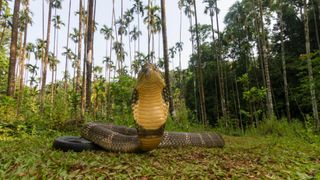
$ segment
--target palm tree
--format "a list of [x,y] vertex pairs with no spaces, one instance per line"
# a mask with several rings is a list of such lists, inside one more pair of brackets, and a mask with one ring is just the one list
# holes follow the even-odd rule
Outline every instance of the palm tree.
[[[66,47],[64,47],[65,51],[61,54],[66,57],[66,59],[70,60],[72,59],[74,54],[70,48]],[[65,84],[63,85],[68,84],[68,77],[67,79],[69,72],[68,74],[68,70],[67,69],[64,73],[64,78],[63,76],[64,80],[64,81]]]
[[50,53],[49,55],[49,59],[48,64],[49,62],[49,67],[52,73],[51,76],[52,76],[51,79],[51,101],[52,105],[54,101],[55,89],[55,77],[57,76],[55,76],[57,68],[57,63],[58,65],[59,61],[55,55],[53,54],[55,53]]
[[106,56],[102,58],[104,59],[103,60],[102,63],[105,64],[105,79],[107,82],[108,78],[108,72],[110,72],[109,66],[111,59],[110,57]]
[[[159,16],[158,13],[160,11],[160,7],[158,6],[153,6],[151,2],[146,8],[148,11],[148,15],[149,16],[145,17],[144,21],[148,26],[148,54],[154,53],[154,34],[155,34],[161,30],[161,21]],[[153,58],[148,61],[154,62],[152,61],[154,60]],[[152,38],[152,42],[150,41]],[[150,51],[150,47],[152,47],[151,49]]]
[[56,47],[54,49],[57,51],[53,52],[55,55],[56,56],[58,55],[59,43],[58,45],[59,39],[59,29],[61,29],[61,25],[62,26],[66,25],[62,22],[60,15],[57,15],[53,17],[52,22],[53,20],[53,25],[55,29],[56,33],[56,39],[54,41],[57,43],[53,45]]
[[[26,57],[28,58],[28,62],[27,62],[26,67],[27,69],[27,65],[30,64],[30,58],[32,53],[35,53],[36,46],[32,43],[28,43],[26,46]],[[26,82],[28,79],[28,72],[30,71],[27,71],[25,76]]]
[[[218,77],[218,81],[220,96],[221,106],[223,118],[225,118],[225,122],[228,123],[226,122],[227,114],[226,103],[225,96],[224,79],[222,69],[222,59],[221,50],[222,52],[221,41],[220,30],[218,14],[219,14],[219,10],[217,6],[217,0],[204,0],[203,2],[207,3],[207,5],[205,8],[205,12],[206,14],[209,13],[211,22],[212,37],[213,45],[215,41],[215,37],[214,34],[215,32],[213,22],[213,17],[215,13],[216,15],[216,22],[218,38],[218,51],[216,51],[218,55],[217,62],[216,61],[217,67]],[[213,46],[212,46],[213,48],[215,47]]]
[[[130,25],[134,19],[133,14],[130,10],[126,10],[128,11],[125,11],[123,18],[124,18],[126,27],[127,28],[127,32],[131,33],[129,32],[131,32],[130,29]],[[129,51],[129,58],[130,64],[129,68],[131,68],[132,60],[132,55],[131,42],[130,33],[128,37]]]
[[[36,44],[35,59],[36,57],[36,65],[38,64],[38,60],[40,59],[43,60],[43,55],[45,54],[46,42],[45,40],[41,39],[37,39]],[[40,80],[42,76],[43,62],[41,62],[40,75]]]
[[[139,38],[142,34],[141,31],[140,32],[136,26],[134,26],[132,30],[132,31],[129,32],[130,39],[134,41],[134,61],[136,58],[137,51],[136,48],[136,43]],[[132,70],[131,72],[134,72],[133,69],[131,68]],[[132,67],[133,64],[131,64],[131,66]]]
[[181,42],[181,39],[180,41],[176,43],[175,48],[178,52],[179,56],[179,83],[181,86],[182,74],[182,66],[181,53],[183,49],[183,42]]
[[315,84],[313,76],[313,69],[311,60],[310,55],[311,49],[310,51],[310,46],[309,27],[309,22],[307,2],[309,1],[305,0],[303,1],[304,5],[303,7],[304,11],[303,18],[304,23],[305,39],[305,43],[306,53],[308,58],[307,59],[308,74],[309,80],[309,85],[311,97],[312,108],[313,112],[313,116],[315,123],[315,127],[316,131],[319,131],[320,129],[320,124],[318,112],[317,101],[315,89]]
[[87,55],[86,68],[87,72],[86,83],[86,109],[88,112],[91,108],[91,87],[92,81],[91,83],[92,73],[92,69],[93,51],[93,41],[94,25],[94,21],[93,10],[94,0],[88,0],[89,4],[88,5],[88,12],[89,10],[88,19],[87,40],[87,50],[86,48]]
[[141,52],[137,52],[135,56],[135,58],[131,66],[133,67],[131,67],[134,73],[135,78],[136,77],[140,69],[145,62],[147,62],[148,56]]
[[[137,20],[138,24],[137,29],[138,27],[137,32],[141,32],[140,29],[140,14],[142,18],[144,15],[144,10],[143,6],[144,8],[142,1],[140,0],[134,0],[134,2],[133,7],[129,10],[133,13],[134,12],[136,12],[137,16]],[[140,36],[138,36],[138,50],[140,53]]]
[[[25,21],[22,22],[24,22],[22,26],[21,31],[24,31],[24,37],[23,44],[22,49],[23,49],[20,55],[20,68],[19,77],[20,83],[19,81],[20,87],[20,91],[18,101],[18,105],[17,112],[19,112],[19,108],[20,108],[23,96],[24,89],[24,85],[25,63],[25,56],[27,48],[27,40],[28,24],[31,24],[32,22],[30,15],[29,6],[29,0],[27,0],[23,2],[25,8],[22,14],[24,15],[20,17]],[[20,42],[21,43],[22,45],[22,42]]]
[[[124,49],[123,44],[120,42],[116,41],[115,43],[114,41],[113,48],[115,50],[118,62],[119,62],[118,65],[118,71],[121,72],[123,67],[122,68],[122,64],[121,66],[122,62],[124,62],[124,60],[126,53]],[[118,74],[121,75],[121,73]]]
[[174,72],[174,59],[176,52],[176,48],[175,47],[171,47],[170,49],[169,47],[168,56],[171,58],[172,62],[172,69]]
[[82,49],[82,32],[83,26],[82,28],[83,17],[85,16],[85,12],[84,12],[82,4],[82,0],[79,0],[79,25],[78,44],[78,54],[77,56],[78,58],[76,66],[77,71],[76,80],[76,92],[78,93],[80,92],[81,76],[81,67]]
[[[73,1],[69,0],[68,18],[67,32],[67,36],[66,49],[69,49],[69,43],[70,27],[71,11],[71,7],[72,3],[71,2]],[[68,58],[66,55],[65,64],[64,79],[64,83],[65,95],[67,92],[68,85],[67,82],[68,66]]]
[[196,4],[195,0],[193,0],[194,10],[194,14],[196,30],[197,52],[197,71],[199,84],[198,88],[199,90],[200,114],[200,118],[201,122],[205,125],[208,125],[206,113],[205,99],[203,83],[202,65],[201,61],[200,40],[199,36],[198,27],[197,11]]
[[44,107],[45,91],[46,79],[47,73],[47,69],[49,54],[50,38],[51,28],[51,24],[52,8],[55,7],[59,8],[59,1],[60,3],[60,8],[61,6],[61,2],[58,0],[49,0],[49,8],[48,17],[47,32],[47,36],[45,52],[44,61],[42,72],[42,80],[40,94],[40,109],[42,113],[44,109]]
[[[193,0],[179,0],[178,3],[178,7],[182,10],[184,7],[184,14],[188,17],[189,21],[189,31],[190,29],[191,30],[193,26],[193,22],[192,18],[194,14],[193,5]],[[193,73],[194,79],[193,77],[194,90],[193,88],[194,96],[194,101],[196,112],[196,117],[198,120],[199,115],[198,114],[198,96],[197,91],[198,83],[197,79],[198,79],[196,71],[196,67],[194,63],[193,66]],[[190,31],[192,48],[192,54],[194,54],[194,41],[192,32]]]
[[269,68],[269,64],[267,54],[266,39],[267,39],[264,26],[263,9],[262,5],[262,0],[259,0],[259,4],[260,28],[260,33],[262,48],[262,54],[264,61],[264,71],[267,89],[267,102],[268,118],[273,118],[274,113],[272,97],[271,83],[270,78]]
[[106,41],[106,55],[103,62],[106,64],[105,67],[105,78],[107,79],[108,63],[111,59],[112,58],[108,57],[109,52],[108,51],[108,41],[113,38],[112,32],[113,33],[112,27],[110,28],[105,25],[104,24],[100,31],[101,34],[103,34]]
[[35,66],[37,65],[27,64],[26,67],[28,70],[32,75],[30,78],[29,83],[30,81],[30,87],[33,88],[33,84],[37,82],[36,79],[37,72],[39,68],[40,67]]
[[8,78],[7,95],[12,97],[14,96],[15,88],[15,76],[16,60],[17,50],[16,52],[17,46],[18,33],[19,23],[19,16],[20,4],[20,0],[15,0],[14,6],[13,21],[11,37],[10,52],[10,57]]
[[283,15],[282,11],[284,6],[283,2],[281,2],[277,5],[278,11],[277,10],[278,15],[278,19],[280,26],[280,32],[281,50],[281,56],[282,64],[283,76],[284,86],[285,100],[287,116],[289,122],[291,122],[290,104],[289,99],[288,84],[287,79],[286,62],[285,56],[284,35],[284,24]]
[[163,45],[163,50],[165,69],[165,76],[166,88],[169,98],[169,109],[171,116],[175,116],[174,108],[173,103],[173,99],[172,95],[170,82],[169,75],[169,66],[168,47],[168,39],[167,35],[166,16],[166,4],[165,0],[161,0],[161,16],[162,22],[161,20],[162,26]]
[[57,15],[57,9],[61,9],[62,8],[62,4],[61,0],[54,0],[53,4],[53,8],[55,9],[54,15],[52,19],[54,30],[54,34],[53,51],[54,55],[57,56],[59,47],[58,48],[59,36],[59,29],[61,29],[61,25],[62,26],[66,25],[62,22],[60,15]]

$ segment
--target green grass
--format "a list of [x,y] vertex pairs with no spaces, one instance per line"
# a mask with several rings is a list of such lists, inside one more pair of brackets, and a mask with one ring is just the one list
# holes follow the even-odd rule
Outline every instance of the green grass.
[[71,134],[52,131],[35,135],[25,135],[14,140],[0,140],[0,179],[18,179],[22,178],[29,179],[46,179],[51,178],[56,179],[60,178],[65,179],[80,179],[85,177],[97,179],[116,178],[116,179],[133,178],[163,179],[168,177],[181,179],[188,179],[192,178],[197,179],[216,179],[243,178],[247,179],[256,178],[279,179],[287,178],[298,179],[320,179],[320,145],[315,143],[311,144],[300,138],[274,137],[270,136],[266,137],[240,137],[224,136],[226,143],[226,147],[222,149],[188,148],[178,149],[158,149],[145,154],[136,154],[116,153],[100,151],[92,152],[63,152],[51,149],[54,138],[58,136]]

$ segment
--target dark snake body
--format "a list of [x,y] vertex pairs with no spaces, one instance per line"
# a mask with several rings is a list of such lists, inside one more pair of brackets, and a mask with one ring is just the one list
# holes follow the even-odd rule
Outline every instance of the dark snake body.
[[[141,152],[139,138],[137,134],[137,129],[133,128],[129,128],[124,126],[120,126],[110,125],[99,123],[87,123],[83,129],[82,134],[83,137],[92,141],[107,150],[118,152]],[[210,132],[211,133],[196,133],[174,132],[164,132],[160,143],[157,148],[177,148],[189,146],[205,147],[209,148],[216,147],[224,147],[224,141],[222,137],[218,134]]]
[[167,118],[169,105],[164,80],[159,70],[153,65],[147,62],[139,73],[137,84],[133,92],[133,99],[132,103],[133,115],[137,125],[136,129],[123,126],[118,126],[95,123],[89,123],[85,125],[82,131],[82,136],[107,150],[121,152],[144,152],[152,150],[159,147],[169,147],[174,148],[187,146],[210,147],[224,147],[224,141],[222,137],[215,133],[192,133],[170,132],[165,132],[164,129]]

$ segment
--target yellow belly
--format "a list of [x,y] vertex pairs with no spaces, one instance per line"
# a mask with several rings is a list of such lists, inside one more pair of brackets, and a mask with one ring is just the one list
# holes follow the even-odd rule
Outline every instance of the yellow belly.
[[[146,130],[156,130],[161,128],[165,123],[167,119],[168,113],[168,106],[165,102],[162,96],[162,89],[155,86],[146,86],[138,90],[139,98],[137,102],[133,107],[133,115],[136,122],[139,126]],[[141,150],[145,151],[149,151],[156,148],[161,141],[162,136],[156,135],[150,135],[146,136],[142,135],[139,139],[140,139]]]
[[[139,94],[139,99],[136,105],[134,106],[133,111],[134,118],[137,124],[145,129],[150,130],[154,130],[160,128],[166,122],[167,118],[168,106],[164,101],[160,90],[156,90],[153,92],[148,92],[148,88],[144,88],[146,89],[140,90],[143,92],[138,92]],[[144,91],[146,91],[149,93],[144,93]]]

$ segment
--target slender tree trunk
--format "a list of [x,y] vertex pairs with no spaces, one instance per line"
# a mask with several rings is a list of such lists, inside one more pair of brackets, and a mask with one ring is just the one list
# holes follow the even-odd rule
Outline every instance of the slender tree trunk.
[[168,47],[168,43],[167,39],[168,39],[167,35],[166,16],[166,4],[165,0],[161,0],[161,16],[162,22],[161,20],[162,25],[162,29],[163,45],[164,67],[165,65],[165,77],[166,87],[168,92],[169,100],[169,110],[172,117],[175,117],[175,114],[174,107],[172,95],[170,82],[169,75],[169,66]]
[[151,53],[150,51],[151,47],[150,43],[151,45],[151,34],[150,29],[151,29],[150,25],[151,27],[150,23],[151,13],[150,8],[152,7],[151,0],[148,0],[148,22],[147,26],[148,38],[148,62],[151,62],[150,57]]
[[195,15],[196,36],[197,46],[197,59],[198,57],[197,64],[197,72],[199,80],[199,84],[198,89],[199,87],[200,112],[201,116],[200,117],[201,121],[204,125],[208,125],[206,113],[205,97],[203,83],[202,65],[201,58],[201,51],[199,35],[198,28],[197,9],[195,0],[193,0],[194,9]]
[[[71,6],[71,0],[69,0],[69,4],[68,17],[67,34],[66,50],[67,49],[69,49],[69,44],[70,26]],[[68,55],[66,55],[65,64],[64,80],[64,84],[65,94],[67,94],[68,84],[67,76],[68,72],[68,64],[69,58],[68,60]],[[80,13],[81,15],[81,10]]]
[[[194,96],[195,110],[196,110],[195,114],[196,114],[195,116],[198,122],[200,122],[199,112],[198,101],[198,96],[197,91],[198,87],[198,83],[197,79],[198,79],[196,68],[196,66],[194,62],[193,63],[193,72],[194,78],[192,79],[194,79],[193,83],[194,87],[193,90]],[[192,37],[192,32],[191,34],[191,38],[190,36],[192,47],[192,54],[195,54],[194,45],[194,39]],[[193,26],[192,20],[192,16],[190,15],[188,16],[190,25],[189,29],[190,27],[190,30]]]
[[[51,70],[51,77],[52,75],[51,80],[51,103],[53,106],[54,96],[54,83],[53,85],[54,81],[54,66],[55,62],[54,62],[57,55],[56,53],[57,45],[56,47],[57,43],[57,34],[58,30],[57,29],[58,23],[56,20],[56,24],[52,25],[54,26],[54,33],[53,50],[53,59],[54,57],[51,67],[52,65]],[[54,12],[54,17],[57,17],[57,10],[55,7]],[[49,64],[50,67],[50,62],[48,62]]]
[[319,50],[320,50],[320,43],[319,34],[318,25],[316,13],[316,9],[317,7],[315,5],[314,0],[312,0],[313,12],[314,23],[316,36],[317,45]]
[[[129,49],[129,74],[133,75],[132,74],[132,72],[131,74],[132,70],[132,53],[131,40],[130,35],[128,35],[128,39]],[[130,32],[130,27],[128,27],[128,32]]]
[[[19,58],[17,58],[16,75],[15,73],[16,81],[18,81],[19,82],[21,77],[20,74],[20,70],[22,58],[23,44],[23,34],[24,34],[22,30],[20,30],[19,34],[18,32],[19,36],[19,41],[18,39],[19,49],[18,54]],[[17,85],[15,82],[15,88],[16,90],[16,85]]]
[[[44,11],[45,7],[45,0],[42,0],[42,41],[45,42],[45,9]],[[45,52],[44,48],[41,48],[41,58],[40,65],[41,63],[40,68],[40,73],[39,88],[41,88],[42,77],[43,67],[45,59]],[[41,101],[41,97],[39,94],[39,101]]]
[[315,123],[315,128],[317,132],[320,128],[320,125],[318,112],[316,95],[315,88],[315,84],[313,76],[313,71],[312,64],[310,56],[309,56],[311,51],[310,48],[309,26],[309,20],[308,13],[307,0],[304,0],[304,23],[305,39],[306,53],[308,58],[307,61],[308,72],[310,88],[311,100],[312,104],[313,116]]
[[[111,78],[111,74],[112,66],[109,66],[108,85],[107,83],[107,118],[109,119],[113,119],[111,118],[112,114],[112,98],[110,90]],[[111,17],[112,18],[111,23],[111,27],[113,30],[114,25],[115,14],[114,7],[114,2],[115,4],[114,0],[113,0],[112,5],[113,3],[113,9]],[[112,50],[113,38],[111,38],[110,41],[109,53],[110,61],[113,62],[112,57]],[[115,31],[111,31],[113,32]]]
[[267,55],[266,40],[267,39],[266,36],[264,28],[263,11],[262,2],[263,1],[259,0],[259,4],[260,22],[261,22],[260,25],[261,33],[260,31],[261,36],[262,46],[262,55],[264,58],[264,69],[266,82],[267,94],[267,102],[268,118],[272,118],[274,115],[273,103],[272,98],[271,83],[270,78],[269,67],[269,63]]
[[[182,80],[182,62],[181,49],[178,50],[179,55],[178,53],[179,57],[179,78],[180,94],[180,99],[181,99],[183,95]],[[179,46],[183,45],[181,44],[182,42],[182,9],[180,9],[180,17],[179,32],[179,41],[180,45]]]
[[225,94],[225,89],[223,72],[222,59],[221,50],[222,52],[222,44],[221,40],[220,31],[219,19],[217,9],[217,1],[215,1],[216,17],[217,34],[218,38],[218,49],[217,54],[218,54],[217,58],[217,62],[218,78],[219,82],[220,98],[222,111],[222,115],[224,119],[225,123],[225,127],[227,127],[227,112]]
[[290,104],[289,99],[288,84],[287,80],[286,63],[285,54],[284,37],[284,24],[282,10],[282,6],[278,13],[280,24],[280,33],[281,39],[280,37],[281,43],[281,53],[282,65],[283,73],[284,89],[286,106],[287,118],[290,123],[291,121]]
[[92,82],[92,69],[93,51],[93,41],[94,25],[93,10],[94,0],[89,0],[88,18],[88,22],[87,43],[88,43],[86,51],[87,51],[87,71],[86,93],[86,110],[89,111],[90,111],[91,107],[91,96],[92,88],[91,90]]
[[[27,41],[28,23],[27,19],[25,22],[25,24],[23,46],[23,50],[21,54],[20,71],[20,83],[19,81],[20,86],[20,90],[18,102],[18,114],[21,107],[21,103],[23,99],[24,87],[24,83],[25,65],[25,57]],[[29,0],[27,0],[26,3],[26,10],[28,13],[29,9]]]
[[76,93],[78,93],[80,92],[81,76],[81,66],[82,50],[82,16],[83,18],[82,9],[83,9],[82,4],[82,0],[79,0],[79,7],[80,11],[79,16],[79,28],[78,45],[78,53],[77,57],[78,59],[76,63],[77,74],[76,77]]
[[[83,64],[82,81],[81,98],[81,119],[82,123],[84,121],[84,117],[86,108],[86,94],[87,96],[86,87],[86,82],[87,84],[86,76],[86,72],[87,72],[86,68],[88,55],[86,49],[87,51],[88,41],[87,43],[88,37],[87,39],[88,29],[88,18],[89,17],[85,16],[86,17],[84,27],[84,53]],[[84,1],[84,5],[83,8],[86,7],[85,2],[87,1]],[[87,10],[88,8],[89,3],[87,6]]]
[[234,79],[235,77],[235,84],[236,92],[237,100],[237,104],[239,115],[239,123],[242,133],[244,133],[243,121],[242,121],[241,106],[240,101],[239,90],[237,80],[237,78],[236,71],[234,75],[235,75]]
[[12,32],[11,36],[10,53],[9,71],[8,78],[7,95],[12,97],[14,96],[15,88],[15,71],[16,63],[17,47],[17,43],[19,24],[19,16],[20,4],[20,0],[15,0],[14,6],[13,21]]
[[51,23],[52,5],[52,0],[50,0],[49,3],[48,21],[47,32],[47,39],[45,53],[44,63],[43,67],[42,76],[42,81],[40,95],[40,109],[43,113],[44,108],[45,92],[46,81],[47,71],[48,59],[49,53],[50,37]]

